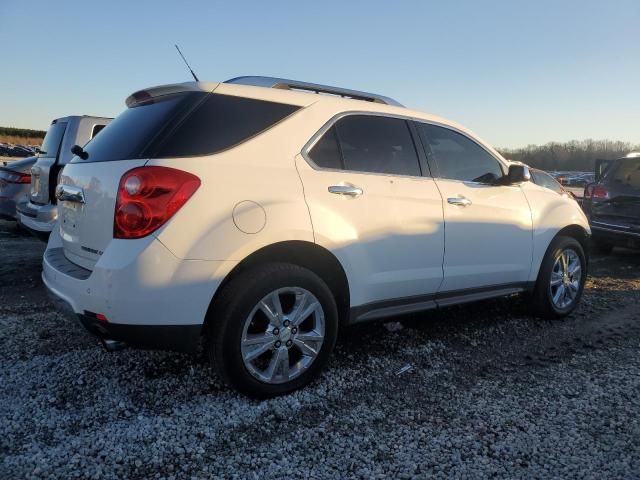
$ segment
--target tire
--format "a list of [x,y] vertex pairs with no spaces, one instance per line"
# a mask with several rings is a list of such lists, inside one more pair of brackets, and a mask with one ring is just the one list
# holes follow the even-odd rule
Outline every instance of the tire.
[[[333,295],[323,280],[310,270],[296,265],[283,263],[273,263],[256,267],[239,274],[225,286],[213,308],[213,327],[209,329],[206,349],[209,358],[222,380],[242,393],[255,398],[267,398],[285,394],[305,386],[320,374],[334,348],[338,331],[338,311]],[[310,308],[312,312],[304,318],[295,318],[297,313],[302,317]],[[277,311],[276,300],[280,305],[281,314],[273,314]],[[259,352],[257,358],[248,360]]]
[[593,239],[592,242],[594,249],[597,253],[604,254],[610,254],[612,251],[614,247],[613,243],[602,240]]
[[[532,299],[532,305],[535,313],[541,317],[552,319],[566,317],[578,306],[582,295],[587,274],[587,262],[583,247],[574,237],[559,236],[552,241],[541,264]],[[577,274],[576,269],[565,277],[563,274],[565,270],[571,272],[571,267],[566,270],[560,257],[563,253],[567,255],[569,266],[574,265],[577,260],[580,264],[580,278],[576,280]],[[550,285],[553,279],[554,285]],[[558,292],[563,288],[562,293]],[[563,301],[568,302],[563,305]]]

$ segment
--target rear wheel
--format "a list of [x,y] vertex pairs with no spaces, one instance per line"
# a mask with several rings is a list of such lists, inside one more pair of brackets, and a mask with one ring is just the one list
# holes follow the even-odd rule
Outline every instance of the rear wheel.
[[541,265],[533,296],[533,306],[537,314],[545,318],[561,318],[571,313],[578,305],[582,295],[586,278],[586,258],[582,246],[575,238],[561,236],[554,239],[547,251]]
[[338,321],[337,307],[330,290],[320,278],[309,270],[295,265],[276,263],[262,266],[240,274],[225,287],[214,309],[213,327],[210,331],[209,357],[222,378],[243,393],[254,397],[265,398],[287,393],[306,385],[320,373],[333,349],[337,335]]

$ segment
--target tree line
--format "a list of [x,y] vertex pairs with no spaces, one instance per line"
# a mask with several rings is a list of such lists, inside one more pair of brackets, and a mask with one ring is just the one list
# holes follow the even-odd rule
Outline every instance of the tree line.
[[498,150],[506,159],[520,161],[530,166],[544,170],[593,171],[596,159],[612,159],[619,158],[633,151],[640,152],[640,144],[634,144],[629,142],[605,140],[596,140],[589,139],[580,141],[576,140],[563,143],[551,142],[544,145],[529,145],[525,147],[512,149],[502,148]]
[[0,127],[0,136],[6,136],[26,138],[44,138],[46,132],[44,131],[28,129],[15,128],[11,127]]

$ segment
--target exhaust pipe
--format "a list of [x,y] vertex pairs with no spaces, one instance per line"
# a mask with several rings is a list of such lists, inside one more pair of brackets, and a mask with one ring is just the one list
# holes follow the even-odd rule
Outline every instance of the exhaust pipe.
[[109,352],[113,352],[118,351],[123,349],[127,347],[126,343],[121,341],[110,339],[105,338],[101,338],[101,341],[105,350]]

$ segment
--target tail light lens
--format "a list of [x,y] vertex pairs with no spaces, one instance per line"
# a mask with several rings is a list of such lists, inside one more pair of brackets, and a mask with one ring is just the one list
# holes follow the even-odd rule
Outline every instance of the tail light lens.
[[190,173],[168,167],[148,166],[133,169],[124,174],[120,181],[117,197],[114,220],[114,238],[129,239],[141,238],[150,234],[168,221],[188,200],[199,187],[201,183],[199,178]]
[[609,193],[607,189],[603,185],[595,184],[590,184],[585,188],[584,195],[585,198],[589,198],[601,200],[609,199]]
[[6,183],[21,184],[27,184],[31,182],[31,175],[23,173],[17,172],[7,169],[0,169],[0,179],[5,181]]

